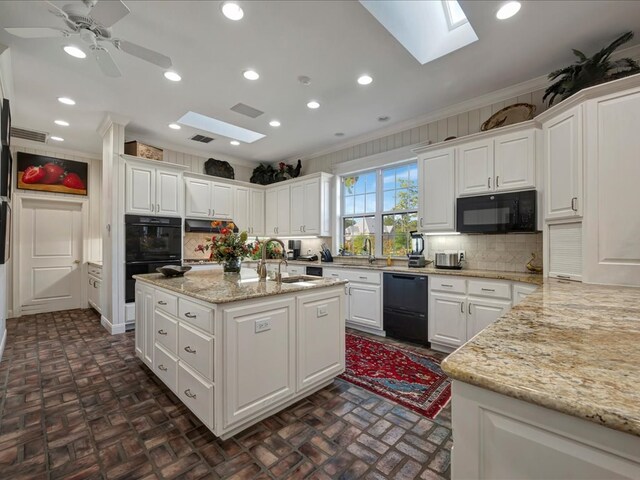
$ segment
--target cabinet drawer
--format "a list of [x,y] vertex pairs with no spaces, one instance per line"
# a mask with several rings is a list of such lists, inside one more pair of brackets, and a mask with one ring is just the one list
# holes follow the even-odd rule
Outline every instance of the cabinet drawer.
[[178,309],[177,307],[178,301],[177,296],[171,294],[160,290],[155,290],[155,304],[157,308],[166,312],[173,316],[177,316]]
[[97,267],[91,266],[89,266],[88,269],[88,273],[99,279],[101,279],[102,273],[102,269]]
[[214,339],[211,336],[203,334],[188,326],[180,323],[178,330],[178,356],[211,381],[213,378]]
[[380,272],[361,270],[345,270],[339,278],[345,279],[350,281],[350,282],[375,284],[379,285],[381,282]]
[[468,291],[469,295],[490,297],[495,298],[511,299],[511,285],[507,283],[503,283],[487,281],[469,280],[469,287]]
[[213,410],[214,396],[213,385],[201,377],[179,361],[178,368],[178,388],[177,393],[182,402],[210,428],[213,428]]
[[155,351],[153,371],[172,391],[177,392],[177,371],[178,359],[166,351],[160,346],[157,343],[154,348]]
[[306,274],[306,268],[305,266],[297,265],[289,265],[287,268],[287,272],[291,275],[302,275]]
[[323,268],[323,277],[328,278],[344,278],[344,273],[346,272],[342,271],[344,270]]
[[462,278],[451,277],[429,276],[430,284],[430,289],[444,292],[459,293],[466,294],[466,280]]
[[193,302],[180,298],[178,304],[179,318],[209,333],[213,333],[213,310]]
[[154,333],[155,341],[159,343],[175,355],[177,352],[177,341],[178,337],[177,322],[169,317],[157,308],[154,313]]

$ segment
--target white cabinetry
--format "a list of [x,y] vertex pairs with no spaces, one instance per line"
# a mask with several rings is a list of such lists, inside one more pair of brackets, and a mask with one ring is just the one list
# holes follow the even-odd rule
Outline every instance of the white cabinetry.
[[293,235],[317,235],[326,236],[330,235],[330,205],[331,175],[322,173],[314,175],[307,179],[297,179],[291,182],[290,189],[290,228],[289,232]]
[[233,215],[234,195],[234,186],[230,184],[220,183],[198,178],[186,177],[186,212],[185,216],[191,218],[208,218],[231,219]]
[[234,189],[234,212],[232,217],[234,222],[241,231],[246,231],[249,235],[264,236],[264,191],[237,185]]
[[126,161],[125,208],[127,214],[152,214],[160,216],[182,216],[182,205],[184,193],[182,181],[182,166],[175,166],[170,168],[166,165],[156,166],[140,160],[131,160],[131,156]]
[[481,194],[493,191],[494,187],[494,168],[493,139],[484,139],[479,141],[467,143],[458,147],[456,152],[456,156],[458,160],[458,192],[460,196]]
[[265,193],[263,190],[251,189],[250,192],[249,215],[249,233],[252,235],[256,235],[261,236],[265,235]]
[[471,339],[485,328],[494,322],[505,313],[511,309],[511,300],[501,300],[482,298],[468,297],[467,339]]
[[154,291],[151,287],[136,282],[135,295],[135,314],[136,318],[135,341],[135,350],[137,355],[149,368],[153,368],[154,336],[154,323],[153,319],[154,305]]
[[545,220],[574,219],[582,216],[583,151],[582,141],[582,106],[579,105],[563,113],[548,120],[543,123],[544,159],[545,163],[546,177]]
[[429,341],[435,343],[439,343],[451,346],[459,346],[465,343],[467,338],[466,295],[457,295],[445,293],[431,293],[429,299],[430,312],[429,313]]
[[102,313],[102,291],[101,286],[102,268],[98,266],[89,264],[88,269],[88,273],[87,277],[88,279],[87,292],[88,302],[92,308],[94,308],[98,313]]
[[444,150],[432,151],[418,155],[419,187],[419,229],[423,232],[444,232],[455,231],[455,151],[452,147]]
[[266,191],[265,200],[265,208],[266,212],[265,217],[265,235],[288,235],[290,232],[290,189],[289,184],[270,188]]

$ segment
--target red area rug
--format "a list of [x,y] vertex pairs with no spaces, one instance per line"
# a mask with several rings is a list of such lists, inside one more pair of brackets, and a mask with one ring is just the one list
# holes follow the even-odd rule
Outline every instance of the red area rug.
[[451,395],[451,387],[449,379],[441,369],[439,360],[431,356],[414,352],[407,349],[386,344],[358,335],[346,333],[346,371],[340,378],[398,403],[430,419],[434,418],[449,402]]

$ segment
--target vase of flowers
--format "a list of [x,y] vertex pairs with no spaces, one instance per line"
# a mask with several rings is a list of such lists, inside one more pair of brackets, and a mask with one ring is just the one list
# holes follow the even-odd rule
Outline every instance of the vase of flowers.
[[246,244],[247,236],[246,232],[238,233],[235,225],[231,222],[225,224],[219,221],[214,221],[210,223],[214,229],[218,229],[219,233],[212,235],[211,240],[199,245],[194,249],[198,252],[210,252],[209,259],[223,264],[223,269],[225,273],[240,273],[242,259],[248,256],[251,252],[250,246]]

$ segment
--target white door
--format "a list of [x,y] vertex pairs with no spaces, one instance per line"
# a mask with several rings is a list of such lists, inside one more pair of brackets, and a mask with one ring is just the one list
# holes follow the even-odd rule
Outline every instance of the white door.
[[185,216],[189,218],[209,218],[212,216],[211,205],[211,194],[212,182],[197,179],[187,178],[186,181],[186,212]]
[[476,195],[493,191],[494,187],[493,176],[494,178],[494,157],[493,140],[484,140],[457,147],[456,157],[458,164],[458,192],[459,196],[472,195]]
[[226,219],[232,219],[233,213],[233,186],[227,184],[213,183],[212,188],[212,205],[213,215],[215,218]]
[[303,227],[305,220],[305,211],[304,207],[305,203],[305,189],[304,184],[302,182],[294,184],[290,188],[290,230],[293,235],[303,234]]
[[20,248],[14,249],[19,252],[20,286],[20,303],[23,314],[38,313],[81,308],[81,295],[83,278],[81,268],[83,256],[82,245],[82,204],[59,202],[49,199],[37,200],[23,199],[20,223]]
[[126,183],[125,187],[126,193],[126,213],[133,214],[141,214],[156,213],[156,200],[155,191],[156,187],[155,178],[155,168],[126,163]]
[[418,163],[419,175],[419,229],[424,232],[442,232],[455,231],[455,180],[454,149],[451,148],[443,151],[430,152],[419,157]]
[[553,219],[574,218],[582,216],[582,155],[582,106],[578,106],[543,124],[545,168],[546,172],[546,219]]
[[467,337],[470,339],[491,324],[508,311],[511,307],[511,302],[507,301],[483,299],[470,299],[468,301],[468,310]]
[[156,207],[155,212],[160,215],[167,216],[182,216],[182,177],[180,173],[170,171],[156,170]]
[[248,234],[251,234],[250,217],[249,208],[250,210],[250,189],[245,187],[236,187],[234,194],[234,209],[233,220],[241,232],[246,230]]
[[429,299],[429,341],[455,347],[459,346],[465,343],[467,339],[467,324],[465,306],[466,297],[452,295],[431,293]]
[[250,196],[250,209],[249,207],[250,218],[251,234],[261,236],[265,235],[265,192],[261,190],[251,189]]
[[495,150],[495,190],[500,191],[517,190],[531,188],[535,188],[535,130],[532,129],[524,132],[520,132],[501,136],[496,138],[494,146]]
[[278,191],[274,188],[273,188],[266,191],[265,196],[265,235],[269,236],[277,234],[278,218]]
[[321,178],[303,183],[304,193],[303,213],[304,217],[303,222],[303,233],[310,234],[321,234]]
[[277,201],[276,208],[277,218],[276,233],[279,235],[285,235],[290,233],[290,190],[289,186],[277,188]]
[[381,294],[381,287],[378,285],[371,285],[355,283],[350,283],[348,290],[349,294],[348,298],[349,306],[349,322],[377,329],[382,329],[382,318],[380,306]]

